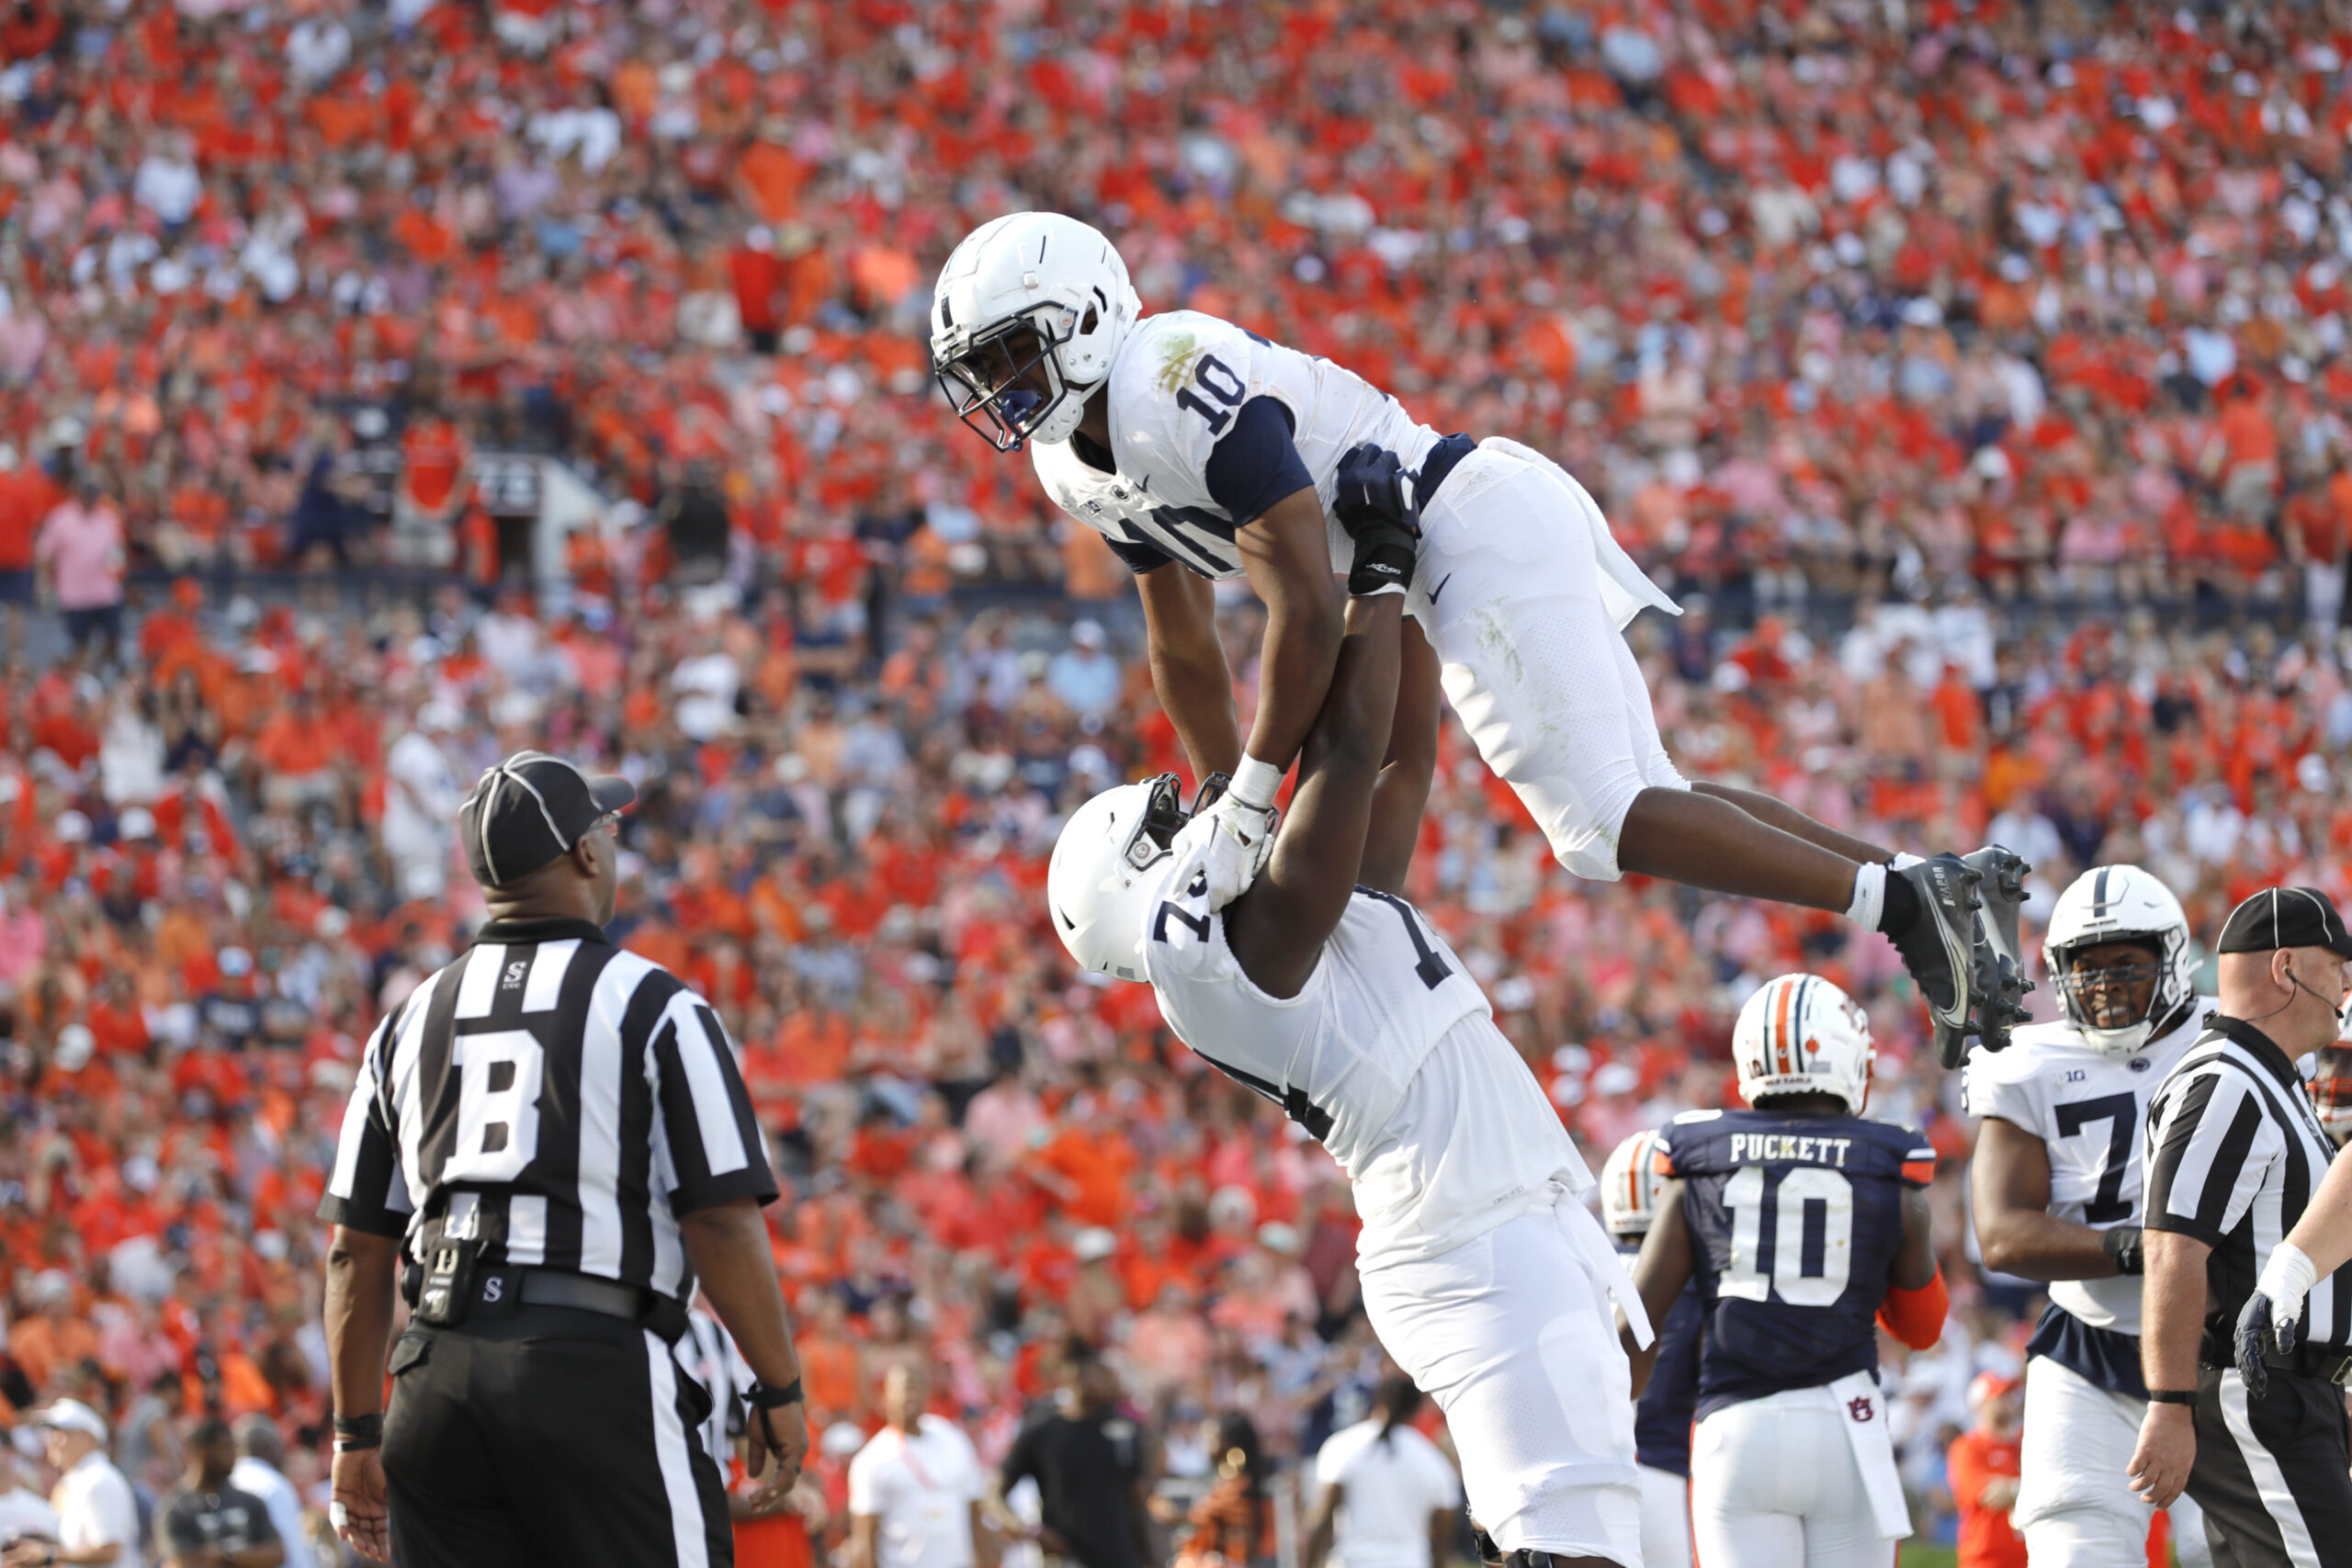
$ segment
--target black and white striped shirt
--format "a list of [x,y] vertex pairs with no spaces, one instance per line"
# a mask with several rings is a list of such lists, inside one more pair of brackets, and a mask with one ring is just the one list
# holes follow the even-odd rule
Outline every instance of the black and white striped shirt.
[[747,1196],[765,1204],[779,1194],[729,1042],[709,1005],[658,964],[615,946],[592,923],[560,919],[486,923],[472,948],[423,983],[369,1037],[345,1117],[321,1218],[362,1231],[399,1237],[425,1214],[484,1237],[483,1262],[537,1266],[610,1279],[687,1300],[694,1290],[675,1216]]
[[[2146,1128],[2149,1181],[2144,1226],[2189,1235],[2212,1247],[2203,1359],[2211,1365],[2229,1366],[2233,1325],[2265,1261],[2300,1218],[2334,1154],[2294,1065],[2264,1032],[2243,1021],[2216,1014],[2154,1094]],[[2321,1348],[2352,1348],[2352,1280],[2342,1273],[2319,1280],[2306,1299],[2304,1341]]]

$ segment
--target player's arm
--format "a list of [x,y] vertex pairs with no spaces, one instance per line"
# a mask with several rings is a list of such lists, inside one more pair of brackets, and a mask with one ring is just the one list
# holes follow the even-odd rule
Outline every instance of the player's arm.
[[1989,1116],[1983,1120],[1970,1173],[1972,1205],[1984,1267],[2010,1275],[2044,1281],[2109,1278],[2123,1272],[2117,1255],[2140,1237],[2137,1226],[2117,1227],[2121,1238],[2110,1243],[2099,1230],[2050,1214],[2051,1170],[2047,1147],[2041,1138],[2006,1120]]
[[1376,782],[1358,884],[1376,891],[1403,894],[1436,763],[1440,726],[1441,664],[1418,623],[1408,618],[1400,630],[1400,659],[1396,709],[1386,758]]
[[1932,1235],[1931,1213],[1924,1176],[1917,1185],[1906,1186],[1903,1191],[1900,1242],[1890,1269],[1888,1286],[1875,1314],[1879,1325],[1899,1342],[1915,1350],[1926,1350],[1939,1342],[1949,1309],[1949,1294],[1938,1265]]
[[1236,540],[1250,585],[1268,611],[1258,679],[1258,705],[1246,755],[1283,772],[1299,753],[1332,682],[1343,626],[1342,592],[1332,576],[1325,518],[1317,493],[1310,485],[1285,495],[1237,532]]
[[1198,780],[1218,772],[1231,773],[1240,761],[1241,750],[1232,681],[1216,628],[1214,584],[1207,579],[1170,563],[1137,574],[1136,581],[1146,622],[1149,665],[1156,693],[1169,715]]
[[1300,1568],[1323,1568],[1335,1540],[1337,1510],[1342,1500],[1342,1483],[1335,1483],[1323,1486],[1314,1507],[1305,1542],[1300,1550]]
[[[1692,1277],[1696,1262],[1682,1201],[1683,1182],[1671,1179],[1660,1188],[1655,1204],[1656,1216],[1634,1268],[1634,1282],[1651,1324],[1664,1325],[1674,1304]],[[1649,1347],[1642,1348],[1636,1342],[1630,1325],[1621,1323],[1621,1341],[1631,1364],[1633,1393],[1637,1398],[1645,1388],[1663,1338],[1655,1335]]]
[[1375,784],[1387,754],[1397,694],[1402,595],[1389,593],[1350,600],[1336,669],[1301,756],[1298,785],[1266,872],[1226,910],[1228,943],[1250,980],[1275,998],[1295,996],[1312,974],[1324,945],[1348,907],[1363,861]]

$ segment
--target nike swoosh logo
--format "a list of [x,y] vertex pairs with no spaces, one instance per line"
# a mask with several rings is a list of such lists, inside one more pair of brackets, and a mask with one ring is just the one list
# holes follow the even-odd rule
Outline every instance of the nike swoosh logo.
[[1453,573],[1449,573],[1446,578],[1430,590],[1428,596],[1430,604],[1435,604],[1443,590],[1450,583]]
[[1145,475],[1135,481],[1136,490],[1140,492],[1148,494],[1149,486],[1148,475]]

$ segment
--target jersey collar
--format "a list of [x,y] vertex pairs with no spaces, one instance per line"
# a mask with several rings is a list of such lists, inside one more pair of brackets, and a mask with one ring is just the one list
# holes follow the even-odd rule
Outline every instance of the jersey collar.
[[485,922],[475,933],[475,943],[529,944],[572,939],[600,942],[610,941],[603,928],[586,920],[565,918],[492,919]]
[[2226,1036],[2256,1058],[2288,1089],[2301,1091],[2303,1082],[2294,1064],[2278,1045],[2254,1024],[2217,1012],[2208,1020],[2208,1030]]

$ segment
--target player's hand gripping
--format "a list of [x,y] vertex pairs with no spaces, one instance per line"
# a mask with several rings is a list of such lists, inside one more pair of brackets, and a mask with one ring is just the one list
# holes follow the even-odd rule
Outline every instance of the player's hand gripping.
[[2267,1393],[2267,1369],[2262,1358],[2267,1351],[2290,1356],[2297,1346],[2305,1298],[2318,1273],[2311,1258],[2291,1243],[2282,1243],[2270,1256],[2239,1316],[2234,1334],[2234,1359],[2251,1396],[2260,1398]]
[[1192,817],[1176,836],[1171,846],[1181,858],[1205,844],[1206,898],[1210,910],[1221,909],[1248,889],[1267,861],[1280,816],[1271,798],[1282,777],[1277,772],[1271,784],[1260,782],[1268,797],[1261,803],[1240,798],[1240,790],[1223,773],[1211,774],[1196,795]]
[[1412,498],[1412,479],[1394,452],[1367,442],[1343,454],[1337,471],[1334,513],[1356,547],[1347,585],[1351,595],[1363,596],[1408,589],[1414,570],[1419,533],[1418,512]]

